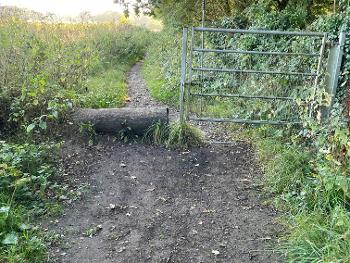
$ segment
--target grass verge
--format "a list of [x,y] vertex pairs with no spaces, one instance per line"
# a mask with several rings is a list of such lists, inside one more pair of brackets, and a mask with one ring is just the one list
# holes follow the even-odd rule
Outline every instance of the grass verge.
[[[335,172],[328,177],[329,169],[326,164],[315,161],[315,152],[311,151],[309,147],[303,146],[298,143],[293,143],[293,138],[297,137],[297,133],[291,134],[291,130],[264,127],[260,128],[244,128],[242,136],[253,143],[264,170],[264,178],[265,192],[272,200],[275,206],[285,213],[281,220],[286,229],[285,235],[281,238],[280,246],[276,248],[287,262],[317,263],[322,262],[350,262],[350,215],[343,200],[347,199],[344,189],[347,185],[347,181]],[[233,132],[237,133],[237,126],[233,126]]]
[[109,68],[102,72],[98,76],[89,77],[86,82],[87,84],[87,93],[82,96],[82,106],[92,108],[105,108],[120,107],[124,105],[128,95],[126,80],[126,75],[130,68],[132,63],[123,63],[114,67],[116,68]]

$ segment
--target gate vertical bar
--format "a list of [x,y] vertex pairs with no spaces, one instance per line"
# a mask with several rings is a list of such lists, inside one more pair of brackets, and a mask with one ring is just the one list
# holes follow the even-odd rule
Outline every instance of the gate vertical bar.
[[183,123],[185,122],[185,88],[186,78],[187,50],[187,44],[188,32],[188,28],[183,28],[182,44],[182,48],[181,67],[181,74],[180,93],[180,122]]
[[319,83],[320,77],[321,77],[322,63],[323,58],[326,46],[327,38],[327,33],[324,33],[320,50],[316,75],[314,82],[314,87],[311,104],[309,111],[309,115],[310,119],[312,117],[315,105],[315,100]]
[[[206,13],[206,0],[202,0],[202,25],[203,29],[205,27]],[[203,30],[201,33],[201,49],[204,49],[205,45],[204,32]],[[204,52],[201,52],[200,64],[200,68],[203,68],[204,64]],[[204,78],[204,72],[201,72],[201,93],[203,92]],[[202,116],[203,108],[203,98],[201,98],[200,101],[200,113]]]
[[[190,107],[191,102],[190,98],[191,90],[193,79],[193,53],[195,42],[194,44],[195,32],[192,26],[191,34],[190,53],[189,61],[188,66],[189,73],[187,91],[186,89],[185,95],[188,99],[188,110],[189,112],[191,105]],[[188,119],[188,116],[187,115],[186,120]]]

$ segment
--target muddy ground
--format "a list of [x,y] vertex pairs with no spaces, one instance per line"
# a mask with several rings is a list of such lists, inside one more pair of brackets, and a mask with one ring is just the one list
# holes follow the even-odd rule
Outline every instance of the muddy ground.
[[[235,143],[224,145],[212,145],[187,151],[171,151],[163,147],[144,145],[140,143],[125,143],[117,142],[111,137],[103,136],[97,145],[90,147],[73,138],[65,143],[62,152],[62,160],[65,176],[64,180],[73,185],[87,185],[86,190],[78,201],[64,200],[64,214],[57,218],[51,218],[47,228],[61,235],[60,240],[52,243],[49,262],[165,262],[176,262],[180,263],[197,262],[281,262],[273,251],[277,234],[280,228],[276,222],[276,211],[270,207],[263,205],[263,200],[259,196],[259,186],[256,180],[262,176],[251,146],[245,143]],[[145,85],[139,73],[139,63],[129,73],[130,99],[131,106],[159,105],[150,99]]]

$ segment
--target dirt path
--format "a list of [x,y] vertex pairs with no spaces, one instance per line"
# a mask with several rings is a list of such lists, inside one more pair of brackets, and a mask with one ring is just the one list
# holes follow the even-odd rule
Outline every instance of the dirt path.
[[130,101],[127,104],[128,107],[142,107],[161,106],[165,106],[159,102],[155,101],[151,96],[148,90],[145,80],[142,78],[141,73],[141,67],[143,63],[142,61],[137,63],[136,63],[132,68],[129,73],[127,79],[129,97]]
[[[75,202],[65,201],[65,214],[59,218],[53,219],[47,228],[54,230],[61,236],[60,240],[52,243],[50,250],[50,262],[121,262],[172,262],[176,263],[199,262],[278,262],[276,255],[269,251],[274,236],[278,228],[274,221],[276,214],[274,210],[261,204],[254,180],[261,175],[252,150],[249,145],[241,143],[225,146],[215,145],[189,151],[171,151],[164,148],[133,143],[123,144],[108,137],[103,137],[97,146],[87,147],[77,142],[69,141],[65,144],[62,154],[66,180],[77,185],[85,184],[89,187],[80,200]],[[159,105],[150,99],[145,85],[139,73],[140,63],[132,68],[129,77],[131,106]]]

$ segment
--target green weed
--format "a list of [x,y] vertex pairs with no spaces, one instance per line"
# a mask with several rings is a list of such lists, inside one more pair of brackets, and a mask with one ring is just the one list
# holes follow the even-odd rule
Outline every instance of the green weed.
[[150,127],[149,127],[145,134],[143,138],[143,141],[147,143],[152,143],[156,145],[165,145],[169,137],[169,133],[170,131],[169,126],[170,125],[159,122],[156,123],[155,123]]
[[95,143],[97,138],[97,134],[95,130],[94,125],[91,123],[81,123],[79,127],[79,129],[80,133],[88,139],[88,145],[91,146]]
[[193,147],[198,147],[204,145],[204,140],[203,135],[201,131],[187,123],[180,124],[180,122],[176,122],[170,125],[162,123],[156,123],[151,126],[148,130],[144,136],[143,140],[146,142],[151,143],[158,145],[164,145],[169,148],[176,149],[188,148]]
[[170,148],[186,148],[202,146],[204,144],[204,140],[203,135],[201,131],[187,123],[182,123],[178,122],[177,123],[173,123],[170,127],[169,136],[166,142],[166,146]]

